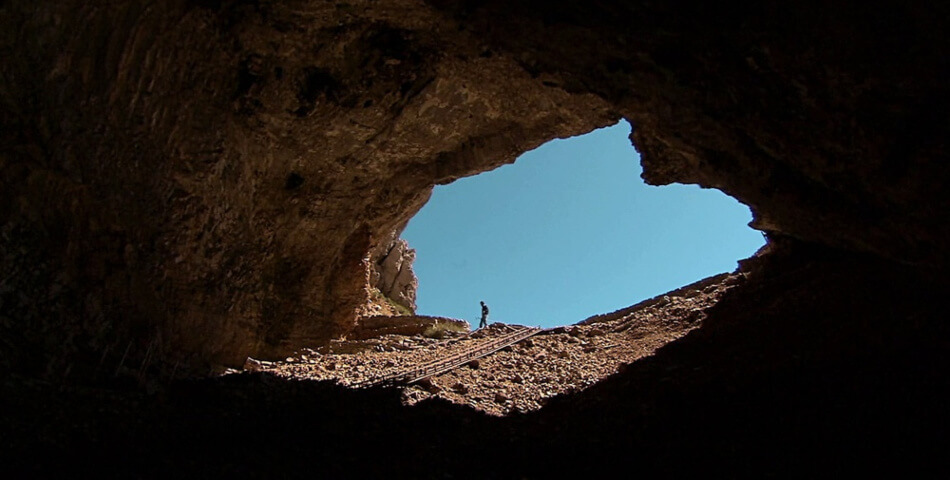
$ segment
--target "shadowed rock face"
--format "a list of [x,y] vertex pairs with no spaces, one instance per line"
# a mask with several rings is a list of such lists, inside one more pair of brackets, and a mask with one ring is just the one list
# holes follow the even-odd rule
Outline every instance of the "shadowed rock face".
[[654,185],[682,181],[720,189],[753,207],[756,227],[781,237],[864,253],[917,267],[944,269],[948,263],[950,197],[945,193],[948,120],[946,6],[903,3],[875,11],[863,6],[768,2],[734,8],[702,2],[466,2],[391,0],[358,2],[286,1],[113,2],[99,7],[76,1],[7,1],[0,8],[0,324],[4,367],[27,368],[26,355],[46,354],[37,370],[59,376],[78,358],[135,358],[138,365],[241,364],[247,355],[266,358],[347,333],[368,307],[373,252],[387,248],[394,232],[425,203],[434,185],[495,168],[550,139],[580,134],[627,117],[634,126],[633,142],[642,155],[645,179]]
[[948,175],[944,163],[950,126],[945,29],[948,8],[910,2],[876,10],[859,4],[807,2],[791,6],[766,1],[755,6],[686,2],[618,2],[598,8],[574,2],[495,2],[485,8],[451,10],[505,49],[515,50],[524,68],[570,91],[596,92],[634,124],[633,142],[642,154],[645,180],[650,184],[694,183],[723,190],[754,208],[756,228],[802,240],[870,252],[906,263],[947,263],[948,229],[944,224],[949,204],[942,190]]

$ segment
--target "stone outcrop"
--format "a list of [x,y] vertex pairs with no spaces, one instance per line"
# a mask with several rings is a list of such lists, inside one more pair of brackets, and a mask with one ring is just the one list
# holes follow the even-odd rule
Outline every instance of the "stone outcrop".
[[753,207],[755,226],[777,238],[858,252],[923,269],[945,269],[950,263],[947,140],[950,136],[946,22],[949,7],[940,2],[902,2],[880,10],[845,2],[815,4],[764,1],[753,6],[700,2],[471,2],[404,0],[329,2],[311,0],[147,2],[128,0],[96,4],[74,0],[9,0],[0,6],[0,330],[3,367],[67,375],[75,361],[104,358],[193,370],[212,364],[240,365],[246,357],[271,358],[348,333],[370,304],[373,253],[391,249],[392,234],[425,203],[433,186],[498,167],[550,139],[580,134],[626,117],[649,184],[692,183],[722,190]]
[[357,328],[353,331],[352,338],[356,340],[379,337],[385,335],[401,335],[410,336],[414,335],[431,336],[440,336],[439,330],[449,330],[453,332],[468,332],[471,327],[467,321],[443,317],[412,315],[396,315],[392,316],[382,315],[360,317],[357,323]]
[[351,330],[369,299],[367,256],[426,202],[432,186],[512,162],[517,155],[552,138],[575,135],[616,121],[620,116],[594,94],[574,94],[544,85],[507,55],[496,55],[478,38],[421,1],[339,4],[323,2],[203,2],[148,4],[136,1],[108,3],[15,1],[2,6],[2,205],[3,311],[4,327],[61,358],[51,369],[64,372],[71,356],[104,351],[139,359],[149,356],[198,367],[209,362],[239,365],[245,357],[281,357],[298,346],[320,343]]
[[415,250],[411,249],[406,241],[398,237],[398,232],[394,230],[392,241],[383,244],[372,254],[371,261],[370,286],[378,291],[388,300],[404,308],[410,313],[414,313],[416,308],[415,300],[418,287],[418,281],[412,269],[412,264],[415,259]]

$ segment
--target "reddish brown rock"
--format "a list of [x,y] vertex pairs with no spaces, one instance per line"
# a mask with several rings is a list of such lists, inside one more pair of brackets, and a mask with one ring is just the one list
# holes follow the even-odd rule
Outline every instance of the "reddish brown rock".
[[[833,471],[923,477],[945,469],[948,377],[945,271],[950,267],[950,194],[947,2],[736,2],[680,1],[221,0],[156,1],[5,0],[0,5],[0,360],[4,450],[34,478],[62,477],[109,468],[111,476],[138,477],[144,464],[159,478],[225,471],[266,478],[294,477],[318,467],[328,477],[418,478],[455,471],[476,478],[609,477],[620,457],[640,476],[700,477],[719,470],[736,476],[816,478]],[[221,372],[252,358],[281,359],[306,345],[349,345],[358,318],[374,313],[374,270],[401,228],[437,185],[500,166],[546,141],[589,131],[622,118],[630,120],[647,181],[717,188],[748,204],[770,244],[723,283],[740,289],[702,316],[703,328],[668,315],[688,292],[593,319],[617,340],[581,356],[584,344],[535,338],[539,350],[568,352],[538,361],[538,399],[496,374],[520,348],[457,375],[483,376],[483,383],[464,379],[480,407],[496,412],[534,408],[556,395],[543,410],[513,421],[490,419],[438,402],[412,411],[383,392],[342,392],[335,386],[255,375],[173,384],[167,378]],[[364,354],[345,361],[329,352],[323,376],[361,381],[374,369]],[[306,369],[306,365],[260,362],[264,371]],[[575,392],[615,367],[622,371],[588,391]],[[493,447],[487,461],[472,461],[472,445]],[[571,451],[554,463],[536,453]],[[420,360],[418,349],[384,353]],[[433,395],[413,388],[408,395],[418,401]],[[164,396],[155,379],[174,385]],[[492,402],[499,388],[511,401]],[[620,354],[636,364],[617,368]]]
[[947,140],[950,136],[943,22],[948,13],[941,3],[869,10],[835,2],[816,15],[809,5],[724,9],[711,3],[611,2],[590,5],[573,2],[419,2],[400,0],[338,4],[305,0],[286,2],[144,2],[121,0],[102,5],[76,0],[12,0],[0,6],[0,37],[5,53],[0,64],[0,271],[4,338],[17,338],[2,361],[5,367],[26,368],[28,355],[41,355],[50,372],[65,372],[74,358],[130,359],[202,373],[211,364],[241,365],[246,357],[282,358],[294,350],[351,334],[358,317],[373,313],[373,290],[411,310],[407,247],[392,248],[402,225],[426,202],[433,186],[502,166],[550,139],[576,135],[627,118],[649,184],[690,183],[722,190],[753,207],[754,225],[777,240],[812,243],[931,270],[950,266]]
[[436,394],[442,391],[441,387],[435,384],[429,376],[418,381],[417,385],[426,391],[431,394]]
[[[3,61],[2,215],[5,289],[19,292],[3,302],[4,310],[31,339],[50,329],[74,339],[73,346],[122,352],[132,339],[129,357],[176,357],[199,363],[241,364],[246,356],[281,358],[296,349],[348,334],[370,303],[371,258],[426,200],[433,186],[512,162],[518,154],[553,138],[579,134],[616,121],[619,115],[597,96],[552,89],[520,67],[511,55],[486,55],[478,34],[450,26],[455,23],[425,4],[397,1],[348,10],[315,1],[309,6],[267,2],[258,9],[229,3],[179,3],[144,6],[132,0],[94,6],[77,1],[4,3],[1,19],[4,45],[17,45],[22,56]],[[409,269],[399,268],[390,293],[409,304]]]

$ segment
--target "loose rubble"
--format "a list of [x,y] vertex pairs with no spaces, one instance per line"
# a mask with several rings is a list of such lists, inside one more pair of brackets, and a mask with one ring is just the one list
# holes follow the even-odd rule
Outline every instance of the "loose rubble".
[[[699,327],[706,315],[704,311],[714,305],[723,294],[742,279],[738,273],[700,290],[677,291],[678,295],[667,294],[641,308],[605,316],[605,320],[551,329],[450,371],[403,387],[403,402],[413,404],[436,397],[495,415],[532,411],[540,408],[552,397],[585,388],[616,372],[624,366],[651,355],[659,348]],[[335,381],[343,385],[356,386],[459,352],[496,336],[511,332],[512,326],[497,323],[470,333],[448,332],[442,340],[419,336],[389,335],[358,341],[337,340],[317,349],[303,349],[284,361],[270,362],[248,358],[244,371],[269,373],[288,378]]]

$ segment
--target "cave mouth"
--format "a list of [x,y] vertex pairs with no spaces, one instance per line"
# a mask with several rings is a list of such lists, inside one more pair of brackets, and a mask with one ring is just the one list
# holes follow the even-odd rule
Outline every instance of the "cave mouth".
[[[576,137],[552,141],[519,157],[516,163],[436,188],[431,199],[409,223],[401,236],[416,250],[414,268],[419,281],[416,313],[430,323],[417,324],[418,317],[409,316],[406,331],[388,315],[364,317],[354,339],[340,338],[316,349],[301,349],[282,362],[248,362],[244,370],[261,371],[288,378],[334,381],[355,389],[398,385],[403,405],[414,405],[438,399],[497,416],[540,411],[557,398],[579,393],[637,363],[702,326],[722,297],[743,282],[743,274],[735,272],[736,261],[750,256],[765,243],[762,234],[749,228],[751,210],[720,191],[685,185],[651,187],[641,182],[639,160],[629,140],[631,124],[623,122]],[[467,320],[472,327],[479,325],[481,300],[490,307],[489,326],[470,332],[438,316]]]
[[556,139],[520,156],[516,163],[435,188],[431,199],[410,221],[402,236],[417,253],[414,269],[419,281],[417,314],[465,319],[477,327],[481,315],[479,302],[484,300],[491,310],[488,321],[550,328],[573,324],[592,315],[613,311],[716,274],[735,270],[736,261],[750,256],[765,243],[761,233],[750,228],[751,213],[748,207],[718,190],[689,185],[647,186],[641,179],[640,157],[629,141],[631,126],[627,121],[567,139]]

